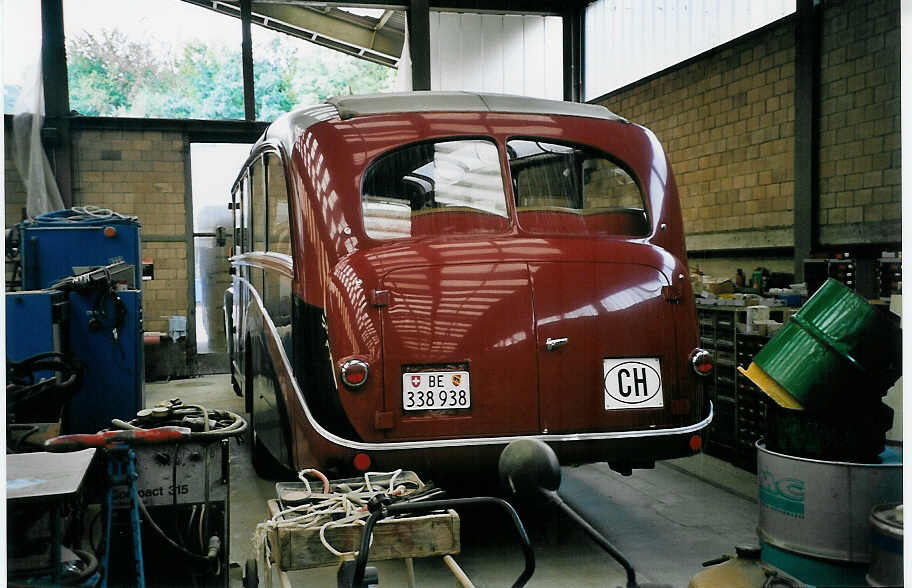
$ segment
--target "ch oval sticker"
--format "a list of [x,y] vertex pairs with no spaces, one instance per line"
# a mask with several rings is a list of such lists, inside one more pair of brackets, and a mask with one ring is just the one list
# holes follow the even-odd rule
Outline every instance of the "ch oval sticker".
[[642,360],[605,360],[604,380],[605,398],[605,410],[624,408],[654,408],[663,406],[661,377],[658,359],[649,358]]

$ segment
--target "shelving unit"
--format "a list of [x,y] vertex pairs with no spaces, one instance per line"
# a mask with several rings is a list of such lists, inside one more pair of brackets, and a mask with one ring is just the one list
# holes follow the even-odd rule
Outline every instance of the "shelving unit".
[[[713,353],[715,368],[705,387],[706,393],[713,403],[715,415],[705,442],[705,451],[749,471],[756,472],[756,452],[754,444],[764,434],[766,423],[766,406],[765,395],[736,370],[738,366],[747,367],[770,337],[746,334],[746,307],[697,306],[701,345],[705,349]],[[773,307],[771,311],[771,317],[781,322],[785,307]]]

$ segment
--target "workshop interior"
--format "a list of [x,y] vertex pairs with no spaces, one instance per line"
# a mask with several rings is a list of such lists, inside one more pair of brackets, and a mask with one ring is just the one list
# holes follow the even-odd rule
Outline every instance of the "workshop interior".
[[903,85],[912,43],[912,4],[898,0],[491,0],[325,1],[293,0],[22,0],[0,4],[4,115],[5,305],[0,313],[5,357],[5,586],[248,588],[302,586],[566,586],[795,588],[904,585],[902,242]]

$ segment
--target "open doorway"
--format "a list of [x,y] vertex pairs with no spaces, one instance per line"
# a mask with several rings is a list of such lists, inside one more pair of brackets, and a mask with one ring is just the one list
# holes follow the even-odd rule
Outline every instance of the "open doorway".
[[194,363],[196,374],[228,373],[228,364],[223,309],[223,294],[230,285],[229,264],[228,260],[233,242],[233,216],[228,207],[230,189],[250,150],[251,144],[229,143],[190,143],[190,160],[193,220],[193,239],[192,248],[194,260],[193,306],[190,317],[194,325],[196,355]]

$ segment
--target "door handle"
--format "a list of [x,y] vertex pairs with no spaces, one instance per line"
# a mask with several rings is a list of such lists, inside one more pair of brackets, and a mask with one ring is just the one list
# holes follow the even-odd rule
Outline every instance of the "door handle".
[[546,339],[545,346],[546,351],[553,351],[567,344],[568,342],[568,337],[554,338],[550,338],[550,337]]

